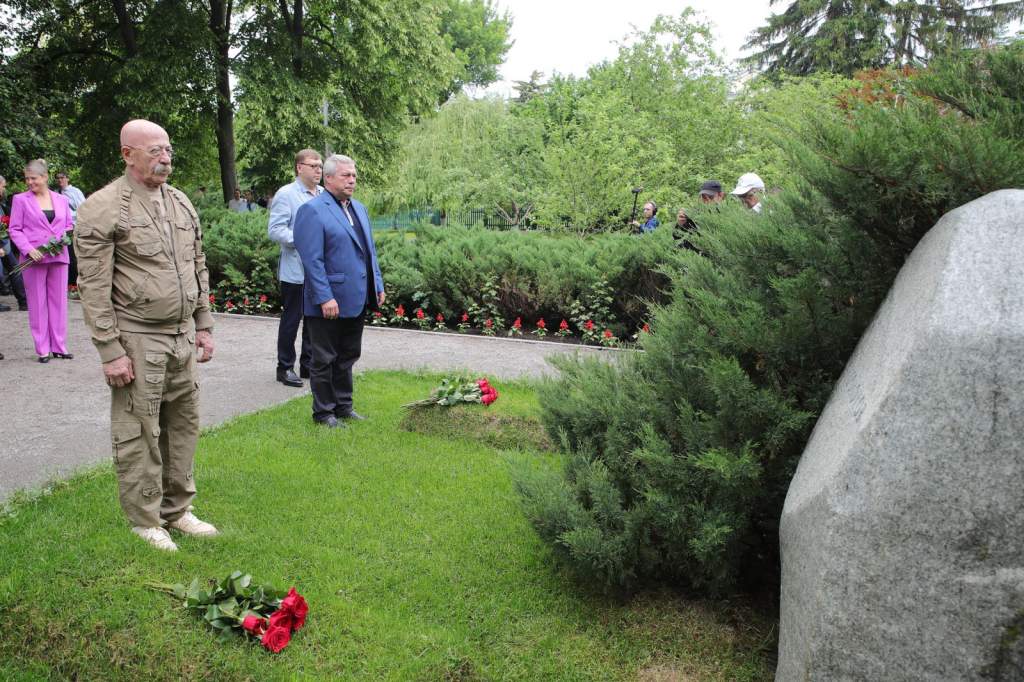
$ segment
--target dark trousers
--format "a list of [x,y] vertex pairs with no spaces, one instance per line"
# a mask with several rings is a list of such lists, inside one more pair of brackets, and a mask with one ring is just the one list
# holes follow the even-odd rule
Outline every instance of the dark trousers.
[[68,279],[68,285],[77,285],[78,272],[77,267],[77,255],[74,248],[74,244],[73,243],[67,247],[69,256]]
[[332,414],[340,418],[353,410],[353,390],[352,367],[361,355],[361,341],[365,319],[361,316],[354,318],[327,319],[315,317],[305,317],[304,324],[310,331],[312,358],[310,368],[310,387],[313,399],[313,420],[322,421]]
[[[0,272],[6,277],[18,263],[18,259],[14,251],[13,243],[4,239],[2,247],[6,253],[2,258],[2,265],[0,265]],[[24,306],[27,302],[26,293],[22,276],[20,273],[11,278],[9,283],[5,278],[2,283],[10,285],[11,292],[15,297],[20,305]]]
[[[282,311],[279,324],[277,347],[278,357],[278,369],[294,369],[296,357],[295,344],[298,329],[303,317],[303,285],[280,281],[280,287],[282,302]],[[308,325],[303,324],[300,360],[300,368],[309,368],[311,359],[310,340]]]

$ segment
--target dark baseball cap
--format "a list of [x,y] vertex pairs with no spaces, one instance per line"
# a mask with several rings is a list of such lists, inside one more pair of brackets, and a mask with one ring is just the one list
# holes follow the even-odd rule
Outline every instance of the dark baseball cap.
[[723,188],[720,182],[716,180],[707,180],[702,185],[699,194],[702,195],[714,196],[720,193],[723,193]]

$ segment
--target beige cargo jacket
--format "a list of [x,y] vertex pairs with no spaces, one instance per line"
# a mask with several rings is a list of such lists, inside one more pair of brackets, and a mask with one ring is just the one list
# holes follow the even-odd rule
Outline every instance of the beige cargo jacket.
[[197,213],[185,194],[165,184],[162,188],[165,209],[172,229],[166,230],[150,202],[145,188],[125,175],[90,196],[78,210],[74,233],[74,245],[78,260],[78,285],[86,323],[103,362],[108,362],[126,354],[119,337],[121,331],[194,335],[195,330],[212,330],[213,320],[210,311],[208,273],[202,246],[202,235]]

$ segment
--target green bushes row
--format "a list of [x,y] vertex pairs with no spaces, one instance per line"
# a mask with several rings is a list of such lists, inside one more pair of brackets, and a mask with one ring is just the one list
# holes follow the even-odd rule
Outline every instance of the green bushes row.
[[777,588],[778,562],[777,524],[788,485],[814,423],[855,346],[908,252],[943,213],[993,190],[1024,185],[1024,42],[997,50],[968,53],[919,75],[877,74],[809,121],[779,122],[779,138],[799,179],[781,195],[766,198],[763,216],[729,206],[698,219],[702,234],[694,240],[709,257],[685,253],[672,275],[674,297],[653,313],[651,334],[641,336],[646,353],[616,366],[573,359],[560,361],[561,377],[547,381],[539,392],[545,426],[570,454],[565,471],[555,475],[517,474],[517,484],[535,528],[577,571],[611,590],[631,589],[654,580],[713,593],[725,593],[739,586]]
[[679,255],[668,230],[644,236],[606,234],[583,237],[524,231],[496,232],[478,228],[446,227],[423,227],[411,239],[402,233],[378,233],[377,241],[378,254],[391,307],[401,304],[408,310],[423,308],[431,318],[438,312],[450,321],[468,313],[472,325],[481,326],[489,318],[498,329],[510,326],[517,317],[531,327],[541,317],[553,326],[565,318],[578,330],[589,318],[599,330],[610,329],[619,337],[634,333],[648,317],[650,301],[666,301],[668,279],[660,272]]
[[[280,309],[280,297],[277,272],[280,249],[267,235],[268,212],[260,210],[242,213],[229,210],[213,200],[197,204],[203,228],[204,248],[210,273],[210,285],[215,297],[216,309],[240,312],[264,312]],[[266,296],[259,308],[254,304]],[[246,299],[254,303],[250,305],[242,304]]]
[[[411,235],[404,232],[376,232],[375,238],[391,309],[400,305],[410,312],[420,307],[433,319],[438,312],[453,323],[467,312],[472,326],[482,327],[489,318],[497,329],[509,328],[517,317],[529,328],[542,318],[555,328],[565,318],[577,332],[591,319],[597,334],[607,328],[623,339],[633,334],[646,321],[650,302],[666,301],[668,278],[660,272],[679,256],[668,229],[647,235],[603,234],[586,237],[526,231],[497,232],[479,228],[423,226]],[[263,312],[280,307],[277,273],[279,247],[266,236],[266,212],[238,213],[215,206],[201,206],[206,254],[217,308],[240,312]]]

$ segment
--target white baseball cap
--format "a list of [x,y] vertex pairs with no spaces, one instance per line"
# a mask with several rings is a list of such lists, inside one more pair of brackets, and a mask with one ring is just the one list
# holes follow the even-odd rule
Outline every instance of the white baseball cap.
[[758,174],[750,172],[742,175],[739,179],[736,188],[730,193],[733,195],[741,196],[746,194],[753,190],[765,190],[765,184]]

